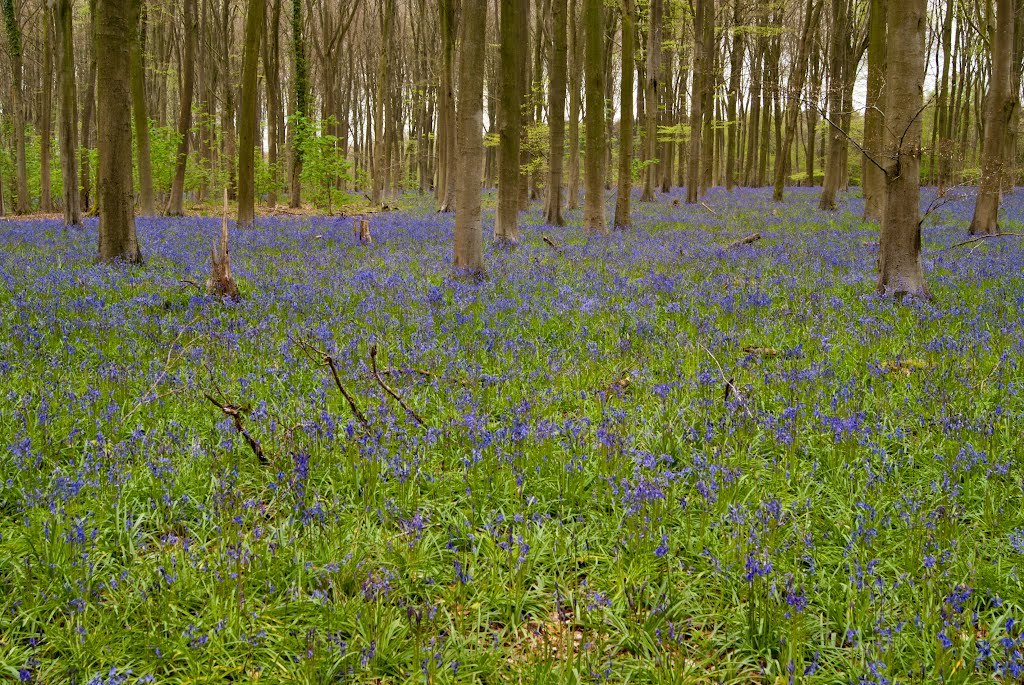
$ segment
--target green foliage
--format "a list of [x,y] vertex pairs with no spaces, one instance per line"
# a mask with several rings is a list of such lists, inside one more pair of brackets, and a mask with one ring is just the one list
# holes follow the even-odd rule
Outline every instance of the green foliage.
[[333,117],[320,121],[312,121],[299,113],[289,118],[290,125],[296,127],[295,139],[299,141],[303,164],[301,178],[305,185],[310,186],[313,190],[314,203],[329,213],[333,213],[333,207],[340,201],[344,202],[350,196],[338,187],[342,182],[351,182],[350,164],[341,152],[341,142],[338,137],[328,132],[338,123]]

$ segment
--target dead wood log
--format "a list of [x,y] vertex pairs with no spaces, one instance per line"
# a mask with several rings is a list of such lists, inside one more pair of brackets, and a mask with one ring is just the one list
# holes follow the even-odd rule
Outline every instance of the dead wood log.
[[228,200],[227,189],[225,189],[220,245],[215,240],[211,251],[212,269],[212,274],[206,285],[208,294],[237,300],[241,298],[240,292],[231,272],[230,258],[228,246]]

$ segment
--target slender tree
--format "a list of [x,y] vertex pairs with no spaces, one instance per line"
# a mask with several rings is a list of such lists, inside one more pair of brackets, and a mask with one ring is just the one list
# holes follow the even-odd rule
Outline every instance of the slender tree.
[[1015,14],[1014,0],[996,0],[996,15],[991,23],[995,25],[990,30],[992,66],[985,116],[985,123],[981,165],[981,176],[970,231],[971,235],[993,235],[999,232],[998,218],[1000,198],[1006,155],[1004,150],[1006,129],[1018,104],[1018,95],[1011,90],[1011,72],[1013,65]]
[[265,11],[265,0],[249,0],[246,14],[241,85],[241,109],[239,119],[238,190],[238,224],[243,227],[251,227],[255,217],[254,161],[258,119],[257,97],[258,93],[258,69],[260,49],[260,43]]
[[568,4],[567,0],[551,0],[553,40],[553,53],[551,59],[551,82],[549,93],[550,123],[549,127],[550,141],[550,161],[547,193],[546,222],[552,225],[559,226],[564,225],[562,193],[563,177],[563,161],[565,142],[565,120],[568,46],[567,39],[567,18]]
[[693,19],[694,35],[693,64],[693,79],[690,117],[689,115],[690,137],[688,156],[687,191],[686,202],[692,204],[699,200],[700,184],[703,118],[703,105],[704,99],[701,95],[704,91],[707,66],[705,62],[705,40],[713,40],[713,36],[705,36],[705,12],[709,10],[708,5],[713,0],[694,0],[694,15]]
[[620,87],[620,131],[618,187],[614,219],[614,225],[618,228],[627,228],[631,225],[630,204],[632,186],[633,120],[635,28],[635,9],[634,0],[622,0],[621,48],[622,52],[621,61],[622,75]]
[[646,74],[644,98],[645,102],[644,121],[644,174],[641,202],[652,202],[655,198],[654,190],[655,186],[657,151],[657,125],[658,103],[661,96],[659,78],[660,74],[661,38],[664,0],[650,0],[648,13],[646,59]]
[[605,130],[605,120],[604,28],[602,0],[584,0],[583,7],[585,42],[585,88],[586,110],[585,120],[586,150],[584,228],[595,233],[604,234],[608,232],[605,214],[604,190]]
[[382,205],[385,175],[387,168],[385,161],[386,148],[385,127],[385,102],[389,93],[389,65],[395,10],[395,0],[381,0],[380,14],[381,30],[381,46],[377,74],[377,91],[375,100],[374,127],[375,158],[372,185],[372,204],[377,206]]
[[[293,64],[295,95],[294,113],[297,120],[313,116],[309,104],[309,87],[308,67],[303,29],[302,0],[292,0],[293,8],[291,22],[293,45]],[[290,208],[300,208],[302,201],[302,186],[301,179],[304,162],[304,150],[307,134],[305,126],[293,120],[289,125],[291,144],[290,194]]]
[[99,213],[99,261],[106,262],[121,260],[132,262],[141,262],[141,254],[136,236],[132,180],[132,144],[130,78],[130,0],[97,0],[95,22],[95,35],[97,55],[97,78],[104,86],[98,89],[97,98]]
[[59,54],[59,78],[61,98],[60,149],[63,184],[63,208],[64,220],[67,225],[81,225],[80,199],[77,187],[78,169],[77,118],[78,110],[74,52],[73,13],[71,0],[57,0],[56,15],[56,29]]
[[196,14],[196,0],[183,0],[182,8],[184,23],[184,49],[182,57],[182,91],[179,104],[178,131],[179,138],[176,155],[175,171],[166,212],[170,216],[184,216],[184,184],[189,151],[189,143],[192,125],[192,108],[195,80],[195,53],[198,30]]
[[929,295],[924,276],[921,255],[920,202],[920,172],[923,96],[925,65],[925,38],[928,0],[898,0],[887,3],[887,33],[900,39],[887,41],[886,108],[886,153],[880,161],[886,173],[886,201],[880,239],[878,292],[898,296],[925,297]]
[[795,63],[791,71],[789,90],[785,115],[785,129],[782,147],[777,151],[774,183],[773,198],[776,202],[783,202],[785,184],[791,172],[791,158],[790,151],[796,135],[799,113],[803,104],[804,86],[807,74],[809,53],[813,34],[817,26],[821,3],[813,0],[807,0],[804,16],[804,23]]
[[42,84],[40,96],[39,136],[40,140],[40,211],[49,213],[52,209],[51,159],[52,155],[52,102],[53,64],[52,15],[50,3],[45,3],[40,14],[41,19],[42,59]]
[[850,0],[832,0],[831,50],[829,64],[828,113],[830,121],[830,135],[827,162],[824,182],[819,204],[820,210],[833,211],[837,209],[836,197],[840,187],[844,173],[843,166],[844,150],[847,145],[846,132],[842,125],[844,114],[843,99],[845,87],[847,53],[848,45],[849,8]]
[[741,144],[740,123],[737,117],[737,102],[739,95],[744,57],[744,38],[742,4],[740,0],[733,0],[733,20],[729,86],[728,91],[727,118],[728,123],[727,134],[725,183],[727,190],[732,191],[735,184],[737,171],[736,164],[738,149]]
[[520,146],[523,97],[523,74],[525,26],[528,19],[528,0],[500,0],[500,31],[501,91],[499,109],[499,172],[495,235],[496,241],[515,245],[518,241],[519,184],[520,180]]
[[[864,116],[864,148],[868,155],[881,157],[884,138],[884,96],[886,49],[886,28],[887,0],[870,0],[869,11],[869,31],[867,95],[866,110]],[[885,173],[865,157],[863,161],[863,192],[865,200],[864,219],[880,222],[884,214],[885,198]]]
[[456,268],[479,274],[484,271],[483,240],[481,217],[481,183],[483,163],[483,68],[486,51],[486,20],[488,0],[463,0],[463,14],[461,20],[461,49],[459,71],[459,93],[456,134],[458,143],[456,172],[457,195],[456,200],[454,264]]
[[567,209],[574,210],[579,209],[580,157],[579,126],[581,107],[582,51],[582,33],[579,29],[579,0],[571,0],[569,15],[569,40],[572,46],[569,61],[569,103],[568,140],[569,150],[568,154],[569,174]]
[[1,0],[12,78],[10,85],[11,106],[13,123],[13,135],[15,143],[16,163],[15,177],[16,181],[16,194],[14,208],[15,214],[24,214],[30,212],[31,204],[28,187],[24,91],[24,76],[22,35],[19,15],[15,0]]
[[131,73],[131,96],[137,154],[137,169],[139,181],[139,211],[143,216],[156,214],[152,174],[149,115],[145,89],[144,37],[146,29],[141,20],[144,0],[130,0],[130,11],[131,42],[130,49]]

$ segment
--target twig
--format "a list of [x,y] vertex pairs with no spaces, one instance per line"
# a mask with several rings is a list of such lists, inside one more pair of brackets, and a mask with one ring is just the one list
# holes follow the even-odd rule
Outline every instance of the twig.
[[190,279],[182,279],[180,282],[181,285],[186,285],[191,286],[196,288],[202,292],[203,288],[196,282]]
[[431,372],[424,369],[415,368],[398,369],[380,369],[379,372],[383,375],[414,374],[418,375],[424,378],[432,379],[436,376]]
[[261,464],[265,465],[269,463],[259,442],[248,433],[245,429],[241,418],[243,410],[229,403],[222,403],[205,391],[203,393],[207,400],[221,410],[224,414],[232,419],[235,429],[245,440],[254,453]]
[[991,239],[1005,237],[1024,237],[1024,233],[1000,233],[996,234],[977,236],[965,241],[956,244],[938,251],[938,253],[946,252],[957,248]]
[[548,245],[556,252],[560,252],[560,247],[553,239],[546,235],[542,235],[542,240]]
[[346,401],[352,413],[364,428],[368,428],[369,424],[364,414],[360,411],[353,398],[346,389],[339,376],[334,358],[326,352],[318,349],[308,342],[294,338],[289,333],[288,338],[306,352],[320,357],[321,363],[327,366],[330,370],[336,386],[339,390]]
[[408,406],[398,394],[383,381],[376,365],[377,345],[373,344],[370,349],[370,364],[372,372],[378,384],[393,398],[400,404],[403,409],[413,417],[420,426],[426,428],[426,424],[423,420],[413,409]]
[[716,216],[719,216],[718,212],[704,202],[700,202],[700,205],[703,207],[709,212]]
[[762,237],[760,233],[754,233],[730,243],[725,247],[726,251],[742,245],[751,244],[760,240]]
[[732,378],[727,378],[721,365],[713,353],[699,341],[694,341],[696,345],[705,351],[711,358],[715,364],[726,387],[725,398],[724,402],[728,400],[730,388],[735,395],[740,405],[749,419],[754,420],[754,418],[746,404],[744,398],[736,387]]

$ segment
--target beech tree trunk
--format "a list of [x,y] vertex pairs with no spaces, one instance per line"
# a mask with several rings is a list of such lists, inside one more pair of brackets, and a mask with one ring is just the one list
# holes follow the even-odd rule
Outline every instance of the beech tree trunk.
[[272,209],[276,207],[278,201],[279,153],[282,134],[281,114],[282,108],[279,67],[280,63],[280,43],[279,39],[280,27],[281,0],[273,0],[272,7],[264,27],[265,34],[263,53],[263,63],[266,86],[266,102],[268,123],[267,150],[267,160],[272,179],[267,196],[267,205]]
[[144,216],[155,215],[155,202],[152,175],[149,116],[145,93],[145,69],[143,40],[145,28],[141,21],[143,0],[130,0],[130,19],[131,41],[130,47],[131,85],[131,99],[135,130],[137,154],[137,168],[139,180],[139,213]]
[[922,125],[921,121],[925,66],[925,38],[928,0],[897,0],[888,3],[887,14],[888,35],[900,38],[887,42],[887,90],[886,123],[887,137],[884,164],[886,168],[886,202],[880,240],[878,293],[904,297],[928,297],[928,289],[924,278],[921,255],[920,206],[920,170]]
[[183,0],[183,10],[185,31],[184,44],[182,85],[177,132],[180,137],[177,148],[175,170],[166,212],[170,216],[184,216],[184,186],[192,123],[192,109],[195,75],[194,65],[195,59],[196,38],[198,31],[195,0]]
[[546,222],[555,226],[561,226],[565,223],[562,210],[563,161],[565,142],[565,116],[568,44],[567,43],[567,0],[552,0],[553,38],[553,52],[551,60],[551,83],[549,93],[549,103],[550,157]]
[[640,202],[652,202],[655,198],[657,146],[657,124],[658,104],[660,100],[660,78],[661,37],[663,18],[663,0],[650,0],[647,35],[646,76],[645,91],[644,154],[643,187]]
[[[295,89],[294,114],[301,117],[310,117],[312,113],[308,102],[309,96],[308,67],[303,32],[301,0],[292,0],[293,6],[291,25],[293,37],[293,64]],[[289,206],[294,209],[300,208],[302,201],[302,189],[301,178],[304,159],[303,151],[308,133],[303,125],[296,126],[294,122],[289,125],[292,161],[290,172],[290,191]]]
[[605,97],[603,0],[584,0],[583,10],[585,41],[586,151],[584,229],[595,233],[606,234],[608,230],[605,217],[604,194],[604,173],[606,132],[604,119]]
[[568,155],[569,173],[567,209],[574,210],[579,208],[580,163],[579,126],[581,107],[582,49],[581,32],[579,28],[579,15],[578,0],[571,0],[569,19],[569,39],[573,46],[570,56],[569,83],[569,104],[568,139],[569,151]]
[[13,131],[16,154],[16,167],[15,171],[16,191],[14,210],[16,214],[25,214],[32,210],[28,187],[26,149],[25,110],[23,80],[24,76],[22,44],[22,35],[14,0],[0,0],[4,16],[5,30],[7,37],[7,47],[12,73],[10,88]]
[[614,227],[623,229],[629,228],[631,224],[630,200],[632,185],[633,119],[635,28],[635,8],[633,0],[623,0],[621,36],[622,54],[621,63],[622,75],[620,87],[620,137],[617,197],[614,218]]
[[[89,40],[89,62],[88,81],[84,98],[81,124],[80,179],[80,207],[87,212],[92,209],[92,175],[89,151],[91,144],[92,121],[94,114],[96,100],[95,96],[97,75],[97,65],[95,41]],[[89,15],[92,21],[90,27],[90,35],[95,22],[96,12],[96,0],[89,0]]]
[[454,182],[455,158],[454,160],[456,142],[454,131],[455,126],[454,69],[454,60],[456,37],[455,0],[439,0],[441,39],[440,89],[437,95],[437,108],[438,112],[436,141],[437,157],[437,173],[436,194],[438,211],[445,212],[451,211],[455,208],[447,202],[450,198],[448,192],[449,181]]
[[844,84],[847,44],[849,0],[832,0],[832,35],[829,74],[828,104],[830,123],[830,133],[828,153],[822,192],[818,208],[824,211],[833,211],[837,209],[836,199],[843,177],[843,148],[848,144],[841,124],[844,116],[843,108]]
[[994,20],[994,30],[990,30],[992,57],[992,68],[986,110],[981,166],[981,176],[970,231],[970,235],[993,235],[999,233],[998,216],[1003,176],[1007,155],[1004,149],[1006,128],[1011,120],[1017,104],[1017,95],[1011,91],[1011,73],[1013,58],[1015,17],[1014,0],[996,0],[996,16]]
[[[886,63],[886,28],[887,0],[870,0],[869,19],[868,72],[866,111],[864,117],[864,148],[869,155],[877,159],[881,156],[883,146],[885,125],[884,106],[884,91]],[[885,176],[883,171],[865,157],[863,161],[862,183],[865,202],[864,217],[867,221],[881,222],[884,214],[885,198]]]
[[497,241],[513,245],[518,242],[518,225],[520,170],[520,138],[522,133],[523,77],[523,63],[525,59],[525,44],[524,27],[528,20],[528,0],[500,0],[500,30],[501,92],[499,108],[499,172],[495,235]]
[[807,72],[809,51],[812,35],[816,29],[821,5],[813,0],[807,0],[804,25],[795,64],[790,74],[790,84],[785,115],[785,129],[782,147],[777,151],[773,198],[777,202],[783,202],[785,185],[791,171],[791,151],[797,128],[799,114],[803,104],[803,93]]
[[481,217],[481,183],[484,154],[483,149],[483,100],[484,62],[486,55],[486,20],[488,0],[462,0],[461,43],[459,74],[459,95],[456,134],[457,139],[455,240],[454,263],[456,268],[478,274],[484,271],[483,240]]
[[254,161],[259,112],[257,107],[258,83],[258,67],[265,0],[249,0],[246,16],[242,72],[238,165],[238,226],[243,227],[252,227],[255,216],[255,208]]
[[77,114],[78,108],[74,56],[74,38],[72,21],[73,15],[71,0],[58,0],[55,19],[60,62],[59,67],[61,100],[60,149],[63,184],[63,210],[65,225],[81,225],[80,199],[77,186],[78,170]]
[[742,5],[738,0],[734,0],[733,15],[732,45],[730,67],[730,77],[727,110],[727,117],[728,121],[725,180],[726,189],[731,192],[736,182],[736,161],[738,149],[742,140],[739,130],[740,123],[737,117],[737,102],[741,81],[744,52],[744,34],[742,28]]
[[52,209],[51,165],[52,147],[52,106],[53,58],[52,35],[52,16],[50,3],[46,2],[41,12],[42,22],[41,30],[43,59],[42,70],[42,84],[40,99],[40,211],[49,213]]
[[121,260],[134,263],[141,262],[141,252],[136,238],[132,178],[132,147],[130,65],[129,47],[131,38],[130,11],[130,0],[96,0],[95,35],[97,55],[97,78],[104,86],[98,90],[97,105],[99,176],[99,220],[98,259],[102,262]]
[[694,16],[693,21],[694,31],[693,80],[690,115],[689,119],[690,131],[686,203],[693,204],[698,201],[700,188],[702,136],[703,132],[703,92],[706,73],[704,41],[710,37],[705,36],[705,13],[707,9],[708,0],[694,0]]

